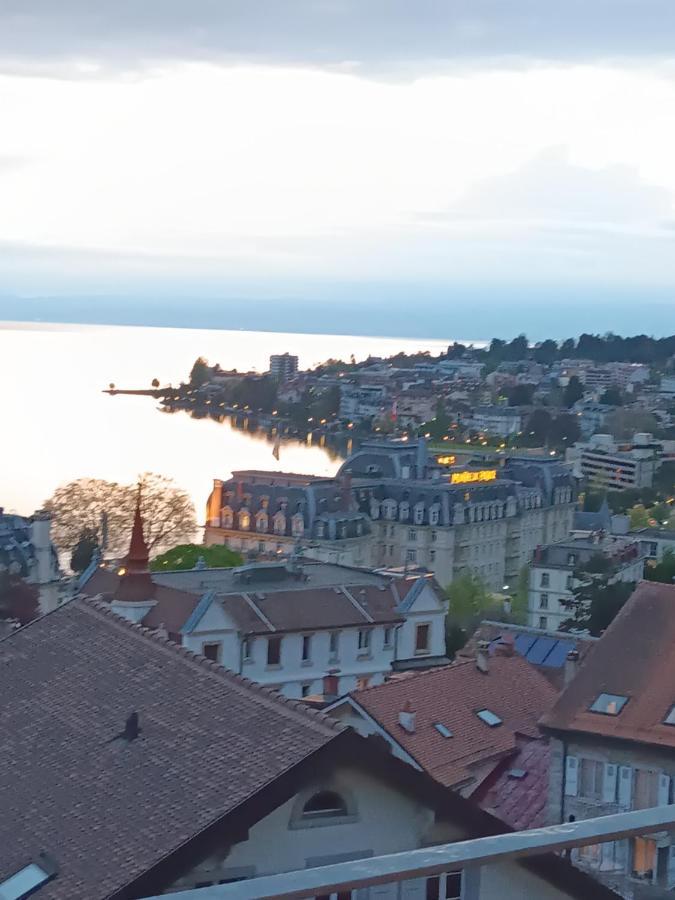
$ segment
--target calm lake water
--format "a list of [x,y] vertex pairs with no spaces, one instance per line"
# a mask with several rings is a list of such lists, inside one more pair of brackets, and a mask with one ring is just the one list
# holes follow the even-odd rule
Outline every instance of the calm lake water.
[[174,384],[187,378],[194,359],[200,355],[227,368],[267,370],[269,354],[286,351],[298,355],[302,369],[332,358],[348,359],[352,352],[358,360],[371,355],[389,355],[398,351],[429,350],[438,354],[450,341],[256,332],[0,322],[0,384],[2,388],[2,414],[0,420],[0,506],[27,515],[42,505],[60,483],[86,476],[131,483],[145,470],[170,476],[193,497],[200,522],[213,477],[227,478],[233,470],[248,468],[276,469],[332,476],[341,462],[321,448],[293,442],[283,443],[279,463],[272,457],[272,446],[263,436],[251,436],[225,423],[190,418],[186,413],[165,414],[151,397],[109,396],[101,392],[111,381],[119,388],[149,388],[153,378]]

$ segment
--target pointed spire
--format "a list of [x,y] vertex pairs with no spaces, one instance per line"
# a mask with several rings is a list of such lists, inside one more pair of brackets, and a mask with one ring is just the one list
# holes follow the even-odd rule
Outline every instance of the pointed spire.
[[141,484],[139,483],[129,551],[120,571],[120,579],[114,595],[114,601],[136,603],[151,599],[155,591],[155,586],[152,581],[149,568],[149,552],[143,531],[143,522],[141,510]]

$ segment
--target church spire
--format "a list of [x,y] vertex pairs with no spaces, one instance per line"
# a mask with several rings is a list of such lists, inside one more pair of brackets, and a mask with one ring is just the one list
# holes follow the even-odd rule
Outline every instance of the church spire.
[[141,510],[141,485],[139,484],[133,525],[129,550],[120,573],[119,583],[114,593],[114,600],[118,602],[137,603],[152,599],[155,591],[155,586],[152,581],[149,568],[149,552],[143,531],[143,522]]

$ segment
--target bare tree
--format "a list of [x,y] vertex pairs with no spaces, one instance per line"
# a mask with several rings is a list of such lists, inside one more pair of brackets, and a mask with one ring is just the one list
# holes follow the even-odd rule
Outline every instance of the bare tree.
[[[83,530],[95,533],[100,543],[102,522],[106,521],[107,548],[113,555],[121,555],[127,551],[139,484],[124,485],[99,479],[80,479],[58,487],[44,507],[53,514],[52,538],[61,550],[72,550],[77,543]],[[141,490],[141,508],[144,520],[145,536],[151,553],[157,553],[176,544],[194,539],[197,529],[195,510],[189,495],[175,485],[171,478],[152,473],[143,473],[139,479]]]

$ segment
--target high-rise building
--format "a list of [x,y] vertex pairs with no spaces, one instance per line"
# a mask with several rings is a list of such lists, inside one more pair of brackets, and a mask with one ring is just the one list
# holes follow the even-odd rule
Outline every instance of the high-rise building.
[[298,357],[287,353],[281,354],[274,354],[270,356],[270,375],[277,380],[281,382],[288,380],[296,374],[298,370]]

